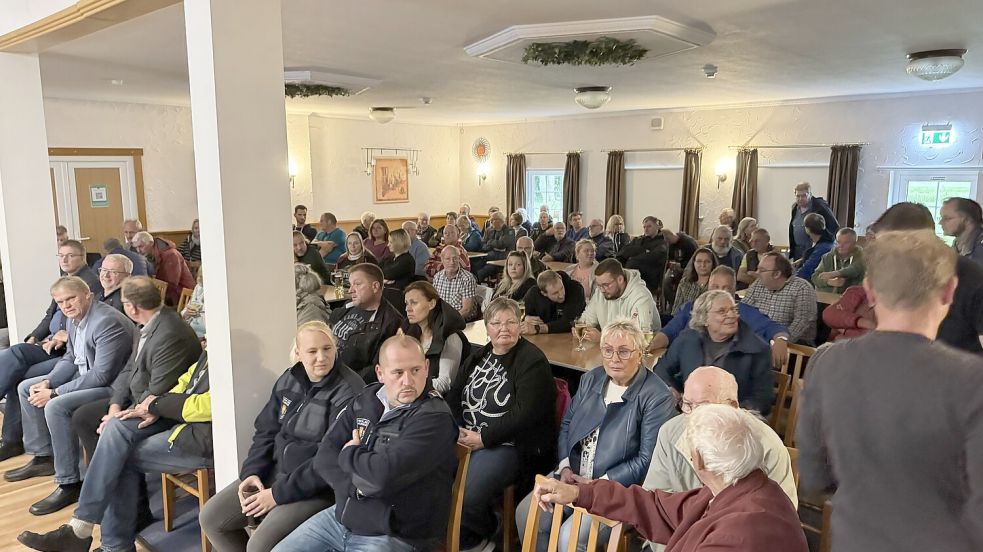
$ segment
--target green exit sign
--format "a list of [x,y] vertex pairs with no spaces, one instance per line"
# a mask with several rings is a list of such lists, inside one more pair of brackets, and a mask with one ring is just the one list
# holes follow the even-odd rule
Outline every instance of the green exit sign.
[[948,145],[952,142],[954,138],[951,125],[924,125],[921,131],[921,144],[926,146],[941,145]]

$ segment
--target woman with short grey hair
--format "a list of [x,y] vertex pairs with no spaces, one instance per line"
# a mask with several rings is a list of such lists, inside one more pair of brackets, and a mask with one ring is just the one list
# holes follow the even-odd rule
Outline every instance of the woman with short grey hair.
[[668,384],[682,394],[685,381],[693,371],[702,366],[717,366],[732,374],[738,382],[738,400],[742,407],[755,410],[766,416],[770,410],[774,400],[774,376],[772,372],[770,346],[754,333],[746,323],[740,320],[738,310],[733,298],[728,292],[721,290],[712,290],[702,294],[695,300],[688,329],[681,332],[655,367],[655,371]]
[[320,292],[322,282],[319,276],[307,265],[303,263],[295,263],[294,268],[295,277],[297,321],[298,325],[315,320],[319,320],[327,324],[331,310]]

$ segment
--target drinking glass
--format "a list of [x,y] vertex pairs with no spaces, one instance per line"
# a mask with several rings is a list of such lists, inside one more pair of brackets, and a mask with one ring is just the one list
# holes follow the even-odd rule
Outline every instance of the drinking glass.
[[574,327],[576,336],[578,341],[578,345],[574,350],[578,352],[583,352],[587,350],[584,345],[584,341],[588,327],[586,323],[582,319],[578,319],[575,323]]

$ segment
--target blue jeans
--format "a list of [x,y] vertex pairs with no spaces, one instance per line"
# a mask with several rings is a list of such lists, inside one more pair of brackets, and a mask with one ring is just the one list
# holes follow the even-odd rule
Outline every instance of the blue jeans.
[[116,493],[116,482],[130,458],[132,452],[141,442],[154,435],[166,431],[175,425],[175,421],[159,419],[146,428],[138,428],[141,419],[122,420],[114,418],[108,422],[99,439],[93,456],[90,460],[82,488],[78,507],[75,512],[75,517],[84,521],[100,524],[104,514]]
[[23,431],[21,421],[21,410],[17,388],[19,383],[26,379],[48,374],[61,357],[47,354],[39,345],[20,343],[0,352],[0,397],[6,397],[6,404],[2,426],[2,437],[5,442],[19,442],[23,440]]
[[413,552],[417,549],[407,542],[388,536],[362,536],[353,534],[337,520],[335,513],[336,505],[314,515],[296,529],[273,548],[272,552]]
[[111,387],[103,387],[73,391],[53,398],[42,408],[37,408],[28,402],[29,390],[30,386],[44,380],[47,376],[40,376],[22,381],[18,387],[20,397],[24,431],[24,446],[27,453],[36,456],[54,456],[55,468],[55,481],[58,485],[81,482],[81,475],[79,471],[79,444],[78,437],[71,426],[72,415],[77,408],[90,402],[110,397],[112,392]]
[[472,452],[467,475],[462,514],[460,547],[464,549],[476,546],[483,540],[492,538],[497,528],[497,520],[494,514],[493,502],[505,489],[516,481],[519,471],[519,458],[517,450],[512,446],[499,446]]
[[[172,446],[168,441],[172,431],[161,431],[142,440],[131,452],[112,490],[107,491],[108,505],[101,518],[101,547],[106,552],[119,552],[132,551],[135,545],[138,490],[140,480],[145,477],[145,473],[178,473],[211,466],[213,459],[187,454]],[[102,449],[102,440],[105,436],[105,431],[96,450]],[[78,510],[75,516],[86,521],[93,521],[81,517]]]

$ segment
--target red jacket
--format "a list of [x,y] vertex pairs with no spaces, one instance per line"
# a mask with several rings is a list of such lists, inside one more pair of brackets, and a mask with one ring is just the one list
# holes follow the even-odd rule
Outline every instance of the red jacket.
[[833,341],[843,338],[859,337],[869,332],[869,329],[861,328],[857,325],[860,319],[866,319],[872,322],[876,322],[873,308],[867,301],[866,294],[862,286],[851,286],[845,290],[841,297],[837,302],[826,307],[822,312],[823,321],[832,329],[828,340]]
[[169,305],[177,305],[183,288],[194,289],[196,283],[184,258],[176,248],[174,243],[162,238],[155,238],[152,254],[155,266],[155,278],[167,282],[166,300]]
[[807,543],[795,509],[779,485],[758,469],[714,497],[708,487],[672,494],[661,491],[648,491],[637,485],[626,488],[613,481],[597,480],[579,487],[580,493],[576,505],[585,508],[591,513],[633,525],[646,539],[666,545],[666,552],[808,552]]

